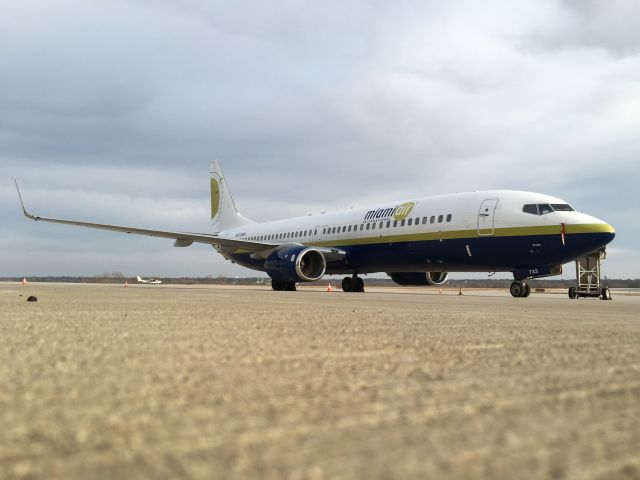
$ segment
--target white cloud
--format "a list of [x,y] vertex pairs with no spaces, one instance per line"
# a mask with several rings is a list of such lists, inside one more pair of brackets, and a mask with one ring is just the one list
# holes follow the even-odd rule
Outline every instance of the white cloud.
[[[45,245],[21,256],[21,236],[41,237],[16,212],[10,177],[20,177],[31,207],[52,215],[73,215],[116,223],[191,230],[208,228],[208,161],[221,158],[241,210],[248,216],[261,220],[426,194],[489,188],[525,189],[554,194],[614,224],[619,230],[608,264],[612,277],[638,269],[640,226],[628,219],[637,217],[636,186],[640,161],[640,37],[634,21],[640,13],[638,2],[571,1],[475,2],[404,1],[391,3],[348,1],[333,5],[310,2],[248,3],[244,2],[156,1],[41,2],[27,1],[6,5],[0,21],[0,212],[5,245],[18,253],[10,259],[4,248],[0,264],[18,269],[52,268],[44,273],[75,273],[54,270],[65,265],[94,271],[107,262],[119,264],[105,270],[127,270],[121,246],[134,249],[129,240],[82,231],[47,230],[46,236],[65,237],[96,242],[96,253],[82,258],[82,263],[52,263]],[[136,251],[136,262],[169,263],[166,272],[200,271],[205,261],[177,260],[188,248],[152,258]],[[221,261],[215,268],[248,273]]]

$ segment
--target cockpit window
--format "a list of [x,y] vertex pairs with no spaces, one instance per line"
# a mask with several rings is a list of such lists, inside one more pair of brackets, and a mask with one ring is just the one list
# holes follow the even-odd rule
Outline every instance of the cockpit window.
[[551,208],[552,207],[554,211],[574,211],[574,210],[570,205],[566,204],[551,204]]
[[553,211],[550,205],[548,204],[538,204],[539,214],[542,215],[550,213]]
[[550,213],[554,211],[575,211],[570,205],[566,204],[525,204],[523,207],[523,212],[536,215],[544,215]]

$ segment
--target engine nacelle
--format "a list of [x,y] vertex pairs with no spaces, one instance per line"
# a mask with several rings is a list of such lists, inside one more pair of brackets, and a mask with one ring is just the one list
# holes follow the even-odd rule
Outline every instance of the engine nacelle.
[[417,286],[436,285],[440,285],[446,282],[448,278],[448,272],[404,272],[400,273],[387,273],[395,283],[405,286]]
[[266,272],[271,278],[279,281],[294,282],[308,282],[317,280],[321,278],[325,272],[326,268],[326,261],[323,254],[319,251],[315,249],[302,246],[286,246],[273,252],[265,261],[264,266]]
[[429,285],[441,285],[445,283],[447,281],[448,277],[448,272],[427,272],[426,278]]

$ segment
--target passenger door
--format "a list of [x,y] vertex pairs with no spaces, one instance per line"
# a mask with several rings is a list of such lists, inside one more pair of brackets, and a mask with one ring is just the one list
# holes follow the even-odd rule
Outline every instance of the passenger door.
[[495,212],[499,199],[495,198],[483,200],[478,213],[477,227],[479,236],[490,236],[494,234],[495,228],[494,224],[495,220]]
[[313,227],[312,237],[312,241],[315,242],[319,242],[324,240],[322,232],[322,227],[320,226],[317,226]]

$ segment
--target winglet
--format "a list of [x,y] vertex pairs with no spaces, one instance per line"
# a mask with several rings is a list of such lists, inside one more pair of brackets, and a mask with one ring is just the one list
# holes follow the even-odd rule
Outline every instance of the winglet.
[[19,198],[23,212],[23,213],[26,217],[36,221],[38,220],[38,217],[34,216],[27,211],[24,204],[19,188],[18,183],[16,179],[14,179],[14,180]]

